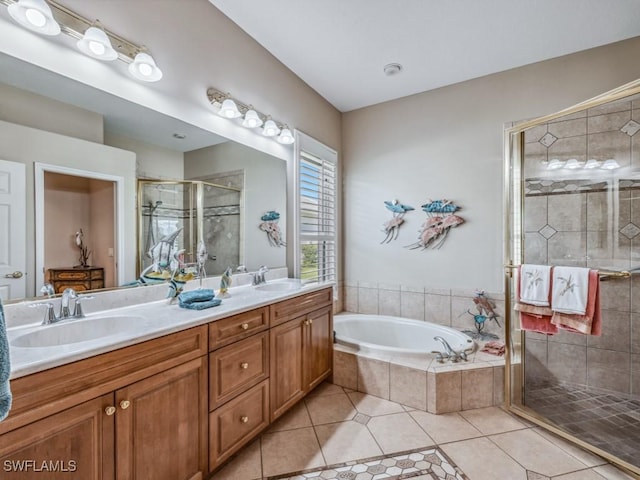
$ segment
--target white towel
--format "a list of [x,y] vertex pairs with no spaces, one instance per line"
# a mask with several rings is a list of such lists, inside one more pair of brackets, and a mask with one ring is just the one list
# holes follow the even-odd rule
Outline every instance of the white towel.
[[554,267],[553,274],[552,303],[551,307],[553,311],[570,314],[584,315],[586,311],[588,296],[589,272],[589,268],[569,267]]
[[522,264],[520,272],[520,302],[532,305],[541,306],[549,306],[549,295],[551,275],[551,267],[546,265],[538,265]]

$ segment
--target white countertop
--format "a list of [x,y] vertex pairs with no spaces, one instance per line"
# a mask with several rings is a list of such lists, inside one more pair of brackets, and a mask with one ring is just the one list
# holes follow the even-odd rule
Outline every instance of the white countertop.
[[[167,300],[155,301],[127,307],[110,309],[95,313],[87,314],[85,318],[65,320],[52,325],[40,325],[41,322],[7,328],[7,334],[10,346],[11,366],[11,380],[16,378],[135,344],[193,327],[306,293],[322,289],[334,285],[332,283],[304,285],[301,289],[281,292],[261,291],[251,286],[241,286],[229,289],[230,297],[223,299],[219,306],[197,311],[182,308],[176,303],[169,305]],[[31,332],[53,328],[64,323],[77,322],[90,322],[97,318],[106,316],[129,316],[142,317],[122,332],[117,331],[100,338],[74,343],[43,347],[19,347],[10,344],[18,337]]]

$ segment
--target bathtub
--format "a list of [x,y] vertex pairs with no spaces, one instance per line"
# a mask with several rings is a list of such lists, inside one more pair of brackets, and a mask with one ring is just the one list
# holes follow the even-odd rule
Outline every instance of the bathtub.
[[432,351],[444,351],[443,345],[433,338],[437,336],[444,338],[454,350],[471,352],[475,351],[475,343],[471,337],[454,329],[429,322],[407,319],[399,317],[362,314],[338,314],[334,318],[335,343],[339,344],[362,353],[386,357],[403,357],[422,358],[433,357]]

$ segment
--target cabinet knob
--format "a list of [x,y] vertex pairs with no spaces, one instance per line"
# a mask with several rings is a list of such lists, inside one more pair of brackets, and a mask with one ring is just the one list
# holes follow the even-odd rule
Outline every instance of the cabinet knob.
[[313,324],[313,319],[309,319],[309,324]]
[[109,406],[105,408],[105,411],[106,415],[111,416],[116,412],[116,408],[113,406]]
[[243,323],[240,325],[241,329],[246,330],[249,328],[249,324],[247,323]]
[[312,320],[306,319],[308,320],[304,320],[303,324],[306,326],[309,326],[312,322]]
[[242,423],[247,423],[249,420],[248,416],[242,416],[241,415],[240,420]]
[[249,365],[249,363],[247,362],[242,362],[240,365],[241,369],[248,369]]
[[126,400],[122,400],[119,405],[120,405],[120,408],[124,410],[125,409],[127,409],[130,405],[130,401]]

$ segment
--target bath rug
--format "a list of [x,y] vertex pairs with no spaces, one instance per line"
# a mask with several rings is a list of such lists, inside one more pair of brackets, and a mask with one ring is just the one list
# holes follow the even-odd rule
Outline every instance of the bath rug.
[[267,480],[356,480],[362,478],[361,473],[368,473],[367,478],[393,480],[408,479],[421,476],[428,476],[437,480],[468,480],[467,476],[437,447],[423,447],[423,448],[347,462],[323,467],[319,469],[314,469],[268,477]]

